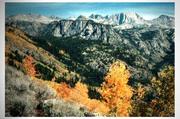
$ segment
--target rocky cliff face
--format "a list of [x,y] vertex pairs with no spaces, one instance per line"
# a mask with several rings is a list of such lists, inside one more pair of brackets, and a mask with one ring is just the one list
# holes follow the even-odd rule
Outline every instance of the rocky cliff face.
[[46,29],[44,34],[49,36],[60,37],[65,37],[63,38],[70,37],[79,37],[83,39],[90,40],[100,40],[104,42],[113,42],[114,39],[118,40],[119,38],[118,34],[117,34],[111,26],[107,25],[103,25],[90,20],[74,20],[76,21],[70,20],[62,20],[58,22],[52,22],[51,24],[47,25],[45,29]]
[[[132,78],[136,80],[140,80],[144,81],[151,78],[153,76],[153,72],[158,70],[159,67],[164,64],[169,63],[174,64],[174,18],[167,16],[162,16],[150,22],[145,20],[137,14],[121,14],[123,13],[105,17],[98,15],[91,15],[90,18],[92,19],[88,19],[83,16],[78,17],[76,20],[70,20],[66,19],[57,21],[53,21],[47,24],[38,22],[33,22],[17,20],[9,21],[5,22],[7,26],[11,26],[19,29],[23,31],[30,36],[36,38],[46,39],[50,38],[54,38],[58,40],[54,47],[60,48],[66,46],[67,51],[69,49],[73,50],[72,54],[77,53],[79,58],[83,61],[82,66],[89,67],[103,74],[107,73],[108,66],[114,61],[118,59],[122,60],[127,63],[132,75]],[[98,22],[96,21],[102,21],[105,20],[109,20],[114,22],[118,24],[118,25],[106,24]],[[96,44],[96,43],[92,45],[89,41],[100,41],[100,44]],[[55,42],[48,40],[44,40],[44,42]],[[68,43],[65,39],[71,39]],[[119,25],[125,25],[123,28]],[[132,29],[123,29],[128,27]],[[62,46],[58,46],[59,43]],[[138,25],[141,24],[141,27]],[[83,43],[80,41],[83,40]]]

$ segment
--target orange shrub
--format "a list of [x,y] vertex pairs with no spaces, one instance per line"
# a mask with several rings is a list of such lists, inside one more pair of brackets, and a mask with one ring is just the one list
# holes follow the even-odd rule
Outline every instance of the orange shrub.
[[34,62],[34,58],[32,56],[28,56],[24,58],[23,61],[23,66],[25,69],[25,71],[29,76],[34,77],[36,76],[36,72]]
[[66,100],[67,101],[73,102],[85,107],[90,111],[93,112],[99,113],[103,115],[107,114],[109,110],[107,106],[106,108],[106,105],[98,100],[94,99],[90,99],[88,96],[88,89],[86,85],[79,82],[77,82],[74,88],[69,87],[66,83],[61,83],[59,84],[55,82],[50,82],[48,81],[49,86],[50,86],[57,92],[57,96]]
[[94,99],[90,99],[88,96],[88,89],[86,85],[79,82],[78,82],[72,92],[70,97],[71,99],[72,100],[73,100],[79,103],[80,104],[85,105],[89,111],[95,112],[103,114],[107,114],[109,110],[107,106],[106,108],[106,105],[98,100]]
[[54,82],[50,81],[46,81],[47,84],[51,87],[57,92],[57,96],[63,98],[63,99],[67,99],[69,96],[71,92],[71,88],[65,83],[63,82],[59,84],[59,83]]

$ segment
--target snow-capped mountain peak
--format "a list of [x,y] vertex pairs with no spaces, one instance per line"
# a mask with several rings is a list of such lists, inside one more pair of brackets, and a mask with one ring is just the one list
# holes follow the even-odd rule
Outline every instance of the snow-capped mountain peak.
[[90,19],[98,23],[113,25],[115,25],[115,28],[123,28],[121,29],[127,28],[131,28],[138,25],[149,25],[151,24],[147,22],[149,21],[144,20],[141,16],[136,13],[130,12],[123,12],[125,13],[121,13],[110,15],[104,16],[104,17],[100,15],[96,14],[93,14],[89,16],[89,20]]
[[119,19],[119,24],[127,23],[131,24],[134,23],[139,24],[143,24],[145,20],[136,13],[122,13],[118,14],[119,16],[117,17],[121,17]]

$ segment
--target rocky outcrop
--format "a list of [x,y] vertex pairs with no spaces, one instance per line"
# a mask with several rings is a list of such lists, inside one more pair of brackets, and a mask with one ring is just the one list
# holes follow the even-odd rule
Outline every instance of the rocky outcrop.
[[68,20],[62,20],[58,22],[54,22],[48,25],[46,28],[47,29],[45,34],[49,36],[60,37],[79,37],[83,39],[90,40],[100,40],[106,42],[111,42],[111,40],[118,39],[120,39],[119,38],[118,34],[114,31],[112,27],[108,25],[104,25],[96,23],[90,20],[74,20],[76,21]]

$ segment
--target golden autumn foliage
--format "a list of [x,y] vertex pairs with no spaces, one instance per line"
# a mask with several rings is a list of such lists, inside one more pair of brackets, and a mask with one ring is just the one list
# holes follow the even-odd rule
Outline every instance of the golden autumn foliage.
[[[88,89],[86,85],[79,82],[77,82],[74,88],[71,87],[67,84],[63,82],[61,83],[57,83],[53,81],[42,81],[45,82],[47,84],[57,92],[57,96],[64,99],[64,100],[72,102],[77,103],[82,106],[86,107],[89,111],[98,113],[102,115],[104,115],[108,113],[109,111],[109,109],[105,104],[98,100],[94,99],[90,99],[88,95]],[[34,60],[32,56],[28,56],[23,59],[23,66],[25,70],[25,71],[29,76],[34,77],[33,79],[37,79],[35,77],[36,75],[36,71],[34,63]]]
[[85,105],[88,110],[93,112],[102,113],[100,114],[105,114],[109,111],[107,107],[101,102],[95,99],[90,99],[88,95],[88,89],[86,85],[79,82],[77,84],[76,82],[75,88],[72,89],[72,92],[70,96],[70,100],[73,100],[78,103],[82,105]]
[[131,110],[131,98],[133,94],[132,89],[128,84],[127,85],[130,75],[129,71],[127,70],[125,64],[119,61],[117,61],[111,65],[106,77],[105,76],[105,81],[102,85],[100,92],[102,96],[102,98],[106,104],[110,109],[110,113],[114,115],[115,116],[129,116],[129,114]]
[[61,83],[59,84],[55,82],[48,82],[48,85],[54,89],[57,93],[58,97],[65,99],[67,101],[73,102],[85,107],[90,111],[93,112],[99,113],[103,115],[107,114],[109,112],[109,108],[105,106],[106,105],[98,100],[94,99],[90,99],[88,95],[88,89],[86,85],[79,82],[77,82],[74,88],[69,87],[66,83]]
[[36,76],[36,72],[34,62],[34,58],[32,56],[28,56],[24,58],[23,61],[23,66],[25,70],[25,71],[29,76],[34,77]]
[[[52,81],[43,81],[56,91],[57,97],[62,98],[67,101],[75,103],[83,107],[85,107],[90,111],[101,115],[118,116],[132,116],[130,115],[139,116],[173,116],[174,114],[174,66],[167,66],[159,72],[157,76],[153,77],[149,86],[147,87],[139,83],[135,89],[133,90],[131,86],[127,85],[130,77],[130,73],[123,62],[117,61],[111,65],[107,74],[104,79],[104,81],[101,86],[99,91],[103,100],[91,99],[89,98],[88,91],[89,91],[87,85],[80,82],[77,82],[74,87],[71,87],[67,84],[63,82],[59,83]],[[23,66],[26,73],[30,76],[35,78],[32,79],[36,79],[35,76],[37,75],[35,67],[35,61],[32,56],[28,56],[23,59]],[[148,102],[144,99],[150,99]],[[131,99],[133,95],[133,100]]]
[[67,99],[69,96],[71,92],[71,90],[69,86],[65,83],[63,83],[63,82],[59,84],[55,82],[48,82],[50,86],[54,89],[56,90],[54,91],[56,91],[58,96],[64,99]]

